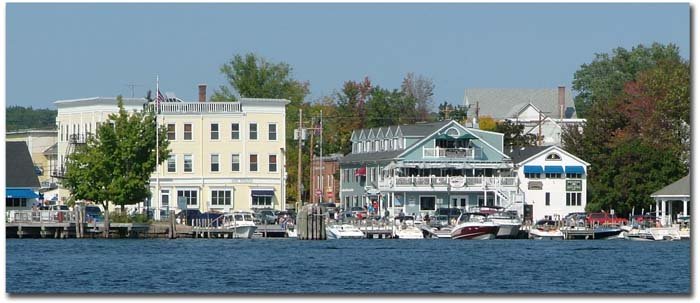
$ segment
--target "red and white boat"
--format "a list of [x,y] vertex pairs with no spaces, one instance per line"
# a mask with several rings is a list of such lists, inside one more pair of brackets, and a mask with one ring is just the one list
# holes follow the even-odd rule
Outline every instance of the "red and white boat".
[[451,236],[452,239],[471,239],[480,240],[495,239],[500,226],[487,219],[487,215],[480,213],[462,213],[458,219],[457,225],[452,229]]

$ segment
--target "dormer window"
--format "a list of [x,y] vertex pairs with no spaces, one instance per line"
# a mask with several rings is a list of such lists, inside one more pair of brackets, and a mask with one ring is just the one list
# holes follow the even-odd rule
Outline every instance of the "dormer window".
[[561,159],[561,158],[558,154],[554,153],[550,154],[546,157],[547,162],[548,161],[560,161]]

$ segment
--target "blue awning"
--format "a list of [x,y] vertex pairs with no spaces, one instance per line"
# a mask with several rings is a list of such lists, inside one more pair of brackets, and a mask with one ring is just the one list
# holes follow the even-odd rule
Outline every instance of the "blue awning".
[[563,167],[561,166],[545,166],[545,170],[544,168],[545,173],[564,173]]
[[272,190],[252,190],[252,196],[274,196],[274,191]]
[[7,189],[6,192],[6,198],[21,198],[34,199],[40,197],[30,189]]
[[580,166],[565,166],[565,172],[567,173],[584,174],[584,167]]
[[543,172],[542,166],[531,166],[528,165],[524,166],[524,173],[533,173],[538,174]]

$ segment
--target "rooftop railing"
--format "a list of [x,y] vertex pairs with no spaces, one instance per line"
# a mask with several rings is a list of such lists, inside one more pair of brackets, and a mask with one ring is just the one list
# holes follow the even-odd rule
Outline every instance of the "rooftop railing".
[[[194,114],[217,113],[242,113],[241,102],[186,102],[164,102],[159,105],[161,114]],[[149,104],[149,110],[153,111],[155,108],[155,104]]]

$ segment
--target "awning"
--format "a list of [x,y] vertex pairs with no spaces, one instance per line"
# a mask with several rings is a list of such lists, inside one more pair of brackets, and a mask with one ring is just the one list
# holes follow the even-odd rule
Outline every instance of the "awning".
[[272,190],[251,190],[252,196],[274,196],[274,191]]
[[461,136],[457,138],[459,139],[477,139],[479,138],[469,133],[466,133]]
[[366,167],[360,167],[362,168],[358,168],[355,173],[355,176],[365,176],[366,174]]
[[533,173],[538,174],[543,172],[542,166],[530,166],[526,165],[525,167],[524,165],[524,173]]
[[585,169],[581,166],[565,166],[565,172],[567,173],[584,174]]
[[441,134],[437,136],[434,138],[437,140],[455,140],[455,138],[446,134]]
[[545,173],[564,173],[562,166],[545,166],[545,170],[544,168]]
[[34,199],[40,197],[30,189],[6,189],[6,198],[21,198]]

